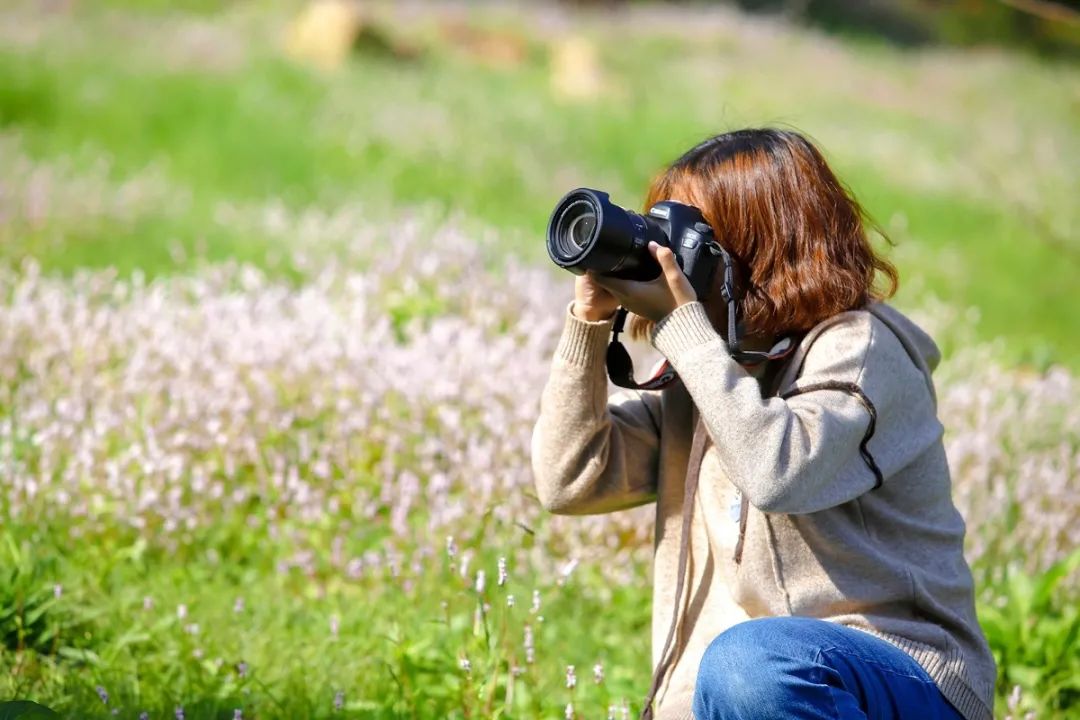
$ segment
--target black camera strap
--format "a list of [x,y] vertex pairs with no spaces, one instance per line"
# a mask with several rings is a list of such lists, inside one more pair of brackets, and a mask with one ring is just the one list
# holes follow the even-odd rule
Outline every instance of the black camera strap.
[[626,348],[618,339],[619,335],[623,330],[628,312],[625,308],[620,307],[616,314],[612,330],[612,338],[606,352],[606,364],[609,377],[614,384],[622,388],[645,390],[656,390],[665,387],[673,382],[677,376],[669,362],[665,361],[661,364],[653,377],[642,383],[637,383],[634,378],[634,370],[632,361]]
[[[720,290],[727,309],[728,347],[732,358],[744,367],[752,367],[762,363],[784,358],[794,350],[796,344],[790,336],[782,337],[769,351],[742,350],[739,346],[734,276],[734,264],[732,258],[718,243],[712,242],[709,251],[720,258],[724,275]],[[668,360],[661,363],[652,377],[641,384],[635,381],[632,361],[626,349],[619,340],[619,335],[623,332],[628,311],[620,306],[615,316],[612,331],[612,338],[606,352],[606,363],[608,375],[612,382],[619,387],[638,390],[658,390],[670,385],[678,376]],[[703,288],[695,288],[700,299],[705,299],[709,283]]]

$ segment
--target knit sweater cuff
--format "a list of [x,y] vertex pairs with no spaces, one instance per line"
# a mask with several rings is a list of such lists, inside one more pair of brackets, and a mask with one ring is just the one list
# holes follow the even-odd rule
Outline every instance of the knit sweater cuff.
[[613,318],[599,321],[588,321],[580,319],[572,314],[572,303],[567,308],[565,325],[556,352],[556,357],[569,365],[585,367],[603,363],[614,320]]
[[659,321],[652,330],[650,337],[653,346],[674,364],[679,356],[695,348],[717,340],[723,340],[713,327],[701,303],[696,301],[681,306]]

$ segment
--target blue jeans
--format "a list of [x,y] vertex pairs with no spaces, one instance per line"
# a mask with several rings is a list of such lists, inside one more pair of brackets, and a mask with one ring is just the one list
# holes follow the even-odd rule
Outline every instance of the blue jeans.
[[904,651],[867,633],[830,622],[805,617],[779,617],[750,620],[732,627],[713,640],[702,659],[692,706],[696,720],[735,720],[787,718],[811,719],[936,720],[963,720],[959,713],[946,701],[928,674]]

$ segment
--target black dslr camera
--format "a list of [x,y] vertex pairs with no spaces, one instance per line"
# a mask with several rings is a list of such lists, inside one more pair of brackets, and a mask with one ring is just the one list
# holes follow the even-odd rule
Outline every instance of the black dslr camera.
[[699,298],[706,299],[718,263],[730,261],[715,239],[712,229],[697,208],[672,201],[659,202],[652,206],[646,215],[640,215],[613,204],[605,192],[580,187],[570,192],[560,200],[551,216],[547,229],[547,248],[550,257],[557,265],[579,275],[591,270],[600,275],[642,281],[652,280],[660,275],[660,268],[647,249],[650,240],[670,248]]
[[[738,349],[734,295],[734,265],[731,256],[716,242],[712,229],[697,208],[672,201],[658,202],[644,215],[639,215],[611,203],[607,193],[586,188],[580,188],[569,193],[560,200],[550,218],[547,230],[547,248],[550,257],[557,265],[579,275],[591,270],[602,276],[648,282],[661,275],[661,269],[648,250],[648,242],[654,241],[671,249],[699,299],[706,299],[713,285],[713,278],[718,268],[722,266],[721,293],[728,310],[728,343],[734,357],[746,357]],[[665,387],[677,378],[670,363],[664,362],[651,379],[641,383],[635,381],[632,360],[618,339],[626,319],[626,309],[620,308],[615,317],[606,360],[608,375],[615,384],[628,388],[654,390]]]

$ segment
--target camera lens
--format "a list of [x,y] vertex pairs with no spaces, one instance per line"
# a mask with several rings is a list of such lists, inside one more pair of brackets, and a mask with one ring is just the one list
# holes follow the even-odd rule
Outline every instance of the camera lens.
[[580,250],[586,248],[591,238],[596,226],[596,215],[590,212],[589,214],[581,215],[573,220],[568,231],[570,241]]
[[649,279],[659,273],[659,267],[647,252],[647,242],[652,238],[667,244],[662,227],[655,221],[628,211],[610,202],[607,193],[586,188],[580,188],[567,194],[556,206],[550,218],[547,233],[547,246],[550,258],[559,266],[578,274],[591,270],[600,274],[636,279]]
[[595,232],[597,224],[597,212],[591,201],[583,198],[571,202],[563,209],[555,223],[555,249],[558,255],[565,261],[571,261],[578,257],[587,250]]

